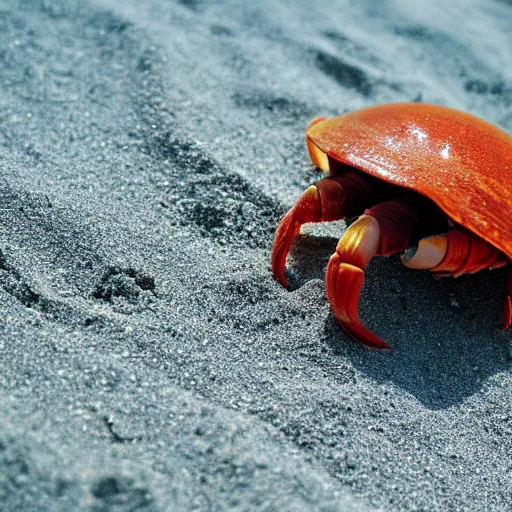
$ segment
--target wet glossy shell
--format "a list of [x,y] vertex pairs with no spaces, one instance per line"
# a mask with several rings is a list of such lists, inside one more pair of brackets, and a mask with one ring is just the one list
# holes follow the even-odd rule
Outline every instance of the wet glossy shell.
[[490,243],[512,258],[512,136],[486,122],[468,114],[444,107],[417,103],[401,103],[371,107],[316,123],[307,130],[307,138],[332,159],[345,163],[391,183],[411,189],[430,198],[452,219]]

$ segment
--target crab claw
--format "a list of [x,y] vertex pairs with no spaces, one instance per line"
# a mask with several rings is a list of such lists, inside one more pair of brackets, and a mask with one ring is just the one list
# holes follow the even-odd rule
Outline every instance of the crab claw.
[[342,326],[355,340],[368,347],[378,349],[391,349],[386,343],[361,324],[358,313],[358,304],[360,292],[364,282],[364,271],[372,257],[380,255],[387,256],[406,249],[413,233],[417,232],[423,222],[421,218],[422,212],[430,219],[428,203],[404,197],[394,200],[382,202],[369,209],[349,227],[339,242],[335,253],[330,259],[326,274],[326,293],[334,314]]
[[284,274],[286,259],[294,240],[300,232],[301,224],[324,221],[333,221],[357,215],[367,207],[375,204],[380,197],[385,197],[387,190],[385,186],[376,186],[375,178],[356,172],[347,171],[339,175],[322,179],[305,191],[294,206],[282,219],[276,231],[271,255],[272,269],[274,276],[283,286],[287,285]]
[[371,216],[363,215],[348,228],[338,245],[335,252],[330,259],[326,274],[326,293],[335,316],[350,336],[367,347],[378,349],[391,349],[386,343],[361,324],[358,313],[358,303],[360,292],[364,282],[364,270],[372,257],[377,254],[380,241],[380,229],[378,221]]
[[319,194],[317,187],[313,185],[304,192],[295,205],[283,218],[277,228],[272,249],[271,260],[272,268],[274,276],[283,286],[288,286],[284,274],[286,259],[293,242],[300,232],[301,225],[310,222],[318,222],[321,217],[321,208]]

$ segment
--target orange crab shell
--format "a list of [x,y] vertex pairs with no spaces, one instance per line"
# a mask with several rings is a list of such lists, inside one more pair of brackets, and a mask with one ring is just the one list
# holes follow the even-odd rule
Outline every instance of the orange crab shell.
[[431,199],[452,219],[512,258],[512,136],[479,118],[446,107],[416,103],[399,103],[372,107],[324,120],[318,119],[312,122],[306,133],[308,146],[313,163],[325,171],[334,171],[336,161],[344,163],[390,183],[411,189]]

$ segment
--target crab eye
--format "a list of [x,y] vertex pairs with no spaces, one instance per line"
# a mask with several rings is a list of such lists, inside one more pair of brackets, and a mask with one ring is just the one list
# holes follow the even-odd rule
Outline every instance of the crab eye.
[[325,172],[329,172],[330,170],[329,161],[326,153],[319,149],[308,136],[307,139],[307,146],[310,157],[314,165],[318,168]]

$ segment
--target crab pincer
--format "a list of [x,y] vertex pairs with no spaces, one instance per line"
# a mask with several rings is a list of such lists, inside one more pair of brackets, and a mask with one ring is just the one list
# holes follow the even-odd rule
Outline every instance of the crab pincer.
[[386,256],[405,251],[415,238],[422,237],[437,229],[442,229],[444,220],[433,204],[425,198],[404,193],[397,198],[382,202],[364,212],[347,230],[338,243],[336,251],[331,257],[328,265],[325,279],[327,296],[335,316],[347,332],[357,341],[371,348],[390,349],[387,344],[361,324],[358,313],[358,303],[360,292],[364,282],[364,271],[373,256]]
[[360,173],[347,171],[339,176],[328,177],[309,187],[302,195],[294,206],[285,214],[276,231],[271,257],[273,272],[275,277],[283,286],[287,285],[284,274],[286,259],[294,240],[300,232],[302,224],[338,220],[356,215],[362,205],[371,205],[378,200],[379,193],[384,191],[378,187],[375,178]]

